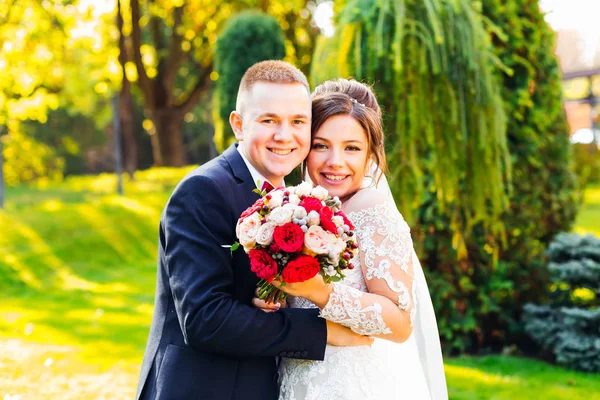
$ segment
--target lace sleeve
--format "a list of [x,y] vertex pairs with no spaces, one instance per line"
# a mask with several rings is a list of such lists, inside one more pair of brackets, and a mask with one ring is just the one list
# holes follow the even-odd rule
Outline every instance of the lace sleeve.
[[[336,282],[328,303],[320,313],[324,318],[348,327],[359,334],[368,335],[390,334],[392,331],[385,322],[398,315],[398,308],[402,315],[406,315],[412,327],[416,312],[413,291],[412,240],[410,234],[410,229],[394,205],[387,201],[348,215],[355,226],[358,237],[360,262],[369,294]],[[382,310],[381,295],[392,301],[397,308],[396,312],[387,315]]]

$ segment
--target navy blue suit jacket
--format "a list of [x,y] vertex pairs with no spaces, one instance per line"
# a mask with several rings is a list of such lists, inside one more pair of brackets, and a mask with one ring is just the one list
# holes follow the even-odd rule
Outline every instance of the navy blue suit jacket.
[[318,317],[318,310],[285,309],[272,313],[266,313],[250,305],[259,279],[250,271],[249,259],[240,247],[231,257],[229,249],[221,247],[236,242],[235,227],[239,215],[259,197],[251,191],[256,187],[243,160],[234,145],[218,157],[193,171],[181,181],[171,196],[163,212],[160,225],[158,270],[154,313],[136,397],[141,399],[268,400],[277,398],[278,393],[276,356],[304,359],[323,360],[327,336],[325,321]]

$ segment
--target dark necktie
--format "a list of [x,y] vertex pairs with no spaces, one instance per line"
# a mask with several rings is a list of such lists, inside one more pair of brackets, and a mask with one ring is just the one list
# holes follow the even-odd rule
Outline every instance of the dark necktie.
[[266,191],[267,194],[275,188],[267,181],[265,181],[262,186],[261,191]]

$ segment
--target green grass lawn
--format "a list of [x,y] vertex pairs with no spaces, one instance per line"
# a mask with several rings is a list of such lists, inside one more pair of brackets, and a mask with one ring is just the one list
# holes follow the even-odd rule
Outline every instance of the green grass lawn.
[[578,233],[592,233],[600,237],[600,186],[597,185],[587,188],[584,194],[584,203],[579,213],[576,223],[575,231]]
[[[188,169],[155,169],[138,173],[135,182],[125,182],[125,197],[113,194],[117,182],[112,175],[68,178],[66,182],[38,187],[20,187],[7,190],[7,209],[0,212],[0,399],[131,399],[134,394],[150,322],[155,284],[157,229],[161,210],[175,184],[187,173]],[[447,360],[446,368],[451,399],[600,399],[600,376],[580,374],[535,361],[511,357],[494,356],[477,358],[466,357]],[[600,190],[593,189],[578,222],[578,230],[598,231],[600,224]]]

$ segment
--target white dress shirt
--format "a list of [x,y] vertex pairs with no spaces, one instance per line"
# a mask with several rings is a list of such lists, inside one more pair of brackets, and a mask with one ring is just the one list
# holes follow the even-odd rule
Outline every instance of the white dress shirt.
[[[245,156],[240,149],[242,147],[242,143],[238,143],[237,150],[241,156],[248,169],[251,174],[253,180],[258,189],[261,190],[264,182],[269,182],[274,188],[278,187],[274,185],[259,172],[249,161]],[[284,184],[283,180],[281,186],[285,186],[285,182]]]

